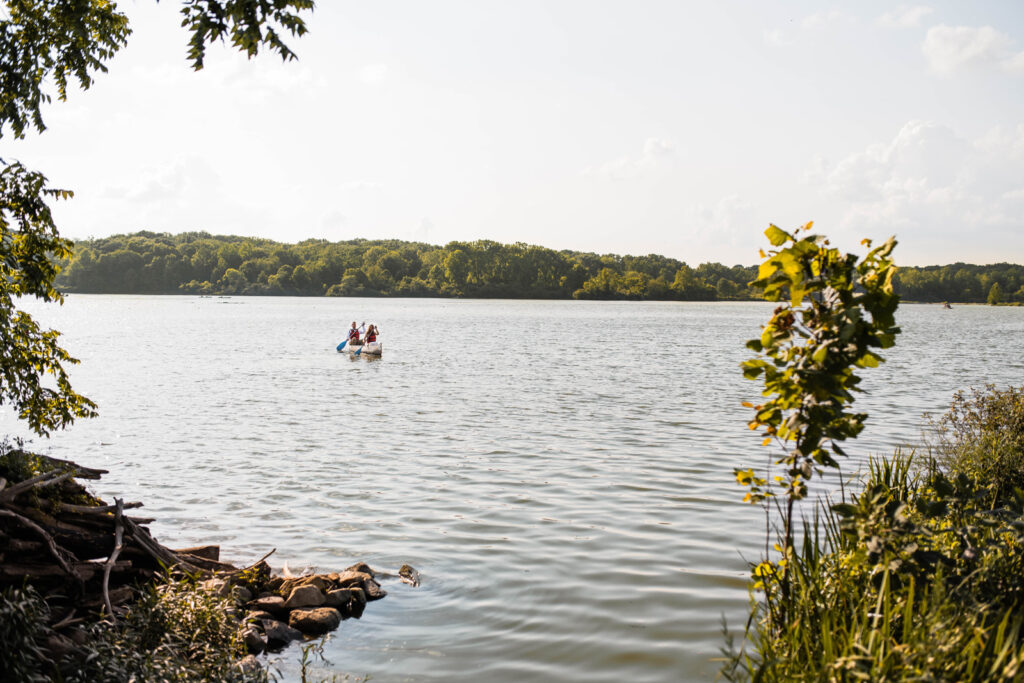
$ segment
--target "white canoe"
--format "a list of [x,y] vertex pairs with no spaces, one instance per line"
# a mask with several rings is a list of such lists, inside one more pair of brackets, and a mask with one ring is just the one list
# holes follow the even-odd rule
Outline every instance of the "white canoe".
[[382,342],[369,342],[371,343],[354,346],[350,344],[344,348],[350,353],[355,353],[357,350],[362,349],[360,355],[382,356]]

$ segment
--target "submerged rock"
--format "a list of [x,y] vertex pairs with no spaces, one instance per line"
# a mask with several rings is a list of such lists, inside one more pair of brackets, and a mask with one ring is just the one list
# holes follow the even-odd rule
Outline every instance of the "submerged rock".
[[410,565],[404,563],[399,570],[399,575],[402,581],[416,587],[420,585],[420,575],[418,571]]

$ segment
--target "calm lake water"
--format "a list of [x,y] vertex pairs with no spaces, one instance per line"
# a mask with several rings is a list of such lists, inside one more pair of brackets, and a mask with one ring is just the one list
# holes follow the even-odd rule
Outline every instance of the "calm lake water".
[[[271,566],[332,571],[362,560],[387,573],[408,562],[422,572],[423,584],[416,589],[384,576],[389,596],[334,632],[316,674],[369,674],[374,681],[641,681],[712,680],[724,617],[738,631],[746,618],[746,563],[763,543],[763,519],[741,500],[731,468],[764,462],[768,452],[745,426],[749,412],[738,404],[758,397],[758,384],[743,380],[737,365],[749,355],[743,346],[770,314],[769,304],[78,296],[61,308],[29,305],[44,323],[63,330],[65,346],[83,362],[72,372],[76,388],[99,403],[100,417],[32,445],[38,450],[111,471],[94,489],[102,496],[144,501],[155,536],[173,547],[220,542],[225,557],[243,564],[276,547]],[[955,390],[988,383],[1019,384],[1024,380],[1024,308],[903,306],[897,315],[904,332],[883,368],[865,373],[866,394],[856,403],[872,416],[845,469],[852,472],[868,456],[920,441],[923,412],[943,412]],[[386,352],[382,359],[356,358],[334,351],[352,320],[379,323]],[[297,647],[274,659],[285,680],[297,678]],[[20,430],[7,412],[0,425],[7,434]]]

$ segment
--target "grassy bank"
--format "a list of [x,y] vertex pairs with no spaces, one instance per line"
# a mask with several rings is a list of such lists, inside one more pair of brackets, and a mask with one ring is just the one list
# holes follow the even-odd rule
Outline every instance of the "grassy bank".
[[934,422],[933,439],[924,453],[914,456],[898,453],[889,461],[873,460],[859,492],[838,504],[820,506],[812,518],[804,520],[802,539],[773,570],[755,572],[752,584],[752,614],[743,648],[728,646],[723,676],[732,681],[911,680],[1006,681],[1024,679],[1024,472],[1024,388],[988,389],[957,396],[949,412]]

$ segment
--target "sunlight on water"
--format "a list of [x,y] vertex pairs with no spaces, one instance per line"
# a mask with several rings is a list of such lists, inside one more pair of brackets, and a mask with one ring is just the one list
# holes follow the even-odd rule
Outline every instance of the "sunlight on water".
[[[759,511],[741,504],[731,467],[766,461],[739,402],[757,398],[757,385],[743,380],[737,366],[748,354],[743,345],[770,313],[769,304],[531,302],[426,300],[73,296],[63,308],[30,308],[64,333],[67,348],[84,362],[72,372],[77,389],[99,402],[101,416],[34,447],[111,472],[96,486],[98,494],[144,501],[156,535],[170,546],[220,542],[225,557],[244,563],[275,547],[274,567],[339,569],[361,559],[392,574],[405,562],[420,570],[424,584],[415,589],[385,576],[389,596],[334,633],[319,673],[371,674],[373,680],[602,681],[707,680],[714,677],[723,614],[735,631],[746,617],[745,558],[754,559],[764,541]],[[1024,308],[909,306],[897,313],[904,332],[881,370],[865,373],[865,394],[856,405],[872,415],[847,471],[867,457],[919,442],[923,412],[942,412],[955,390],[988,383],[1019,384],[1024,376]],[[386,352],[382,359],[356,358],[333,350],[353,319],[379,323]],[[277,662],[287,680],[297,676],[295,647]],[[4,432],[17,431],[11,415],[3,414]]]

